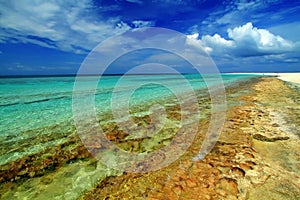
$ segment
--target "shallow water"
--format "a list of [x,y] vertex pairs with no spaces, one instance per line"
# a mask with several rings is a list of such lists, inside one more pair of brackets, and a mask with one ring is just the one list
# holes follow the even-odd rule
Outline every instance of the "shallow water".
[[[1,190],[6,192],[2,195],[2,199],[22,199],[26,198],[43,199],[75,199],[107,176],[116,175],[122,173],[111,169],[93,159],[80,142],[72,119],[72,95],[75,77],[37,77],[33,78],[0,78],[0,140]],[[136,151],[150,151],[164,145],[168,145],[171,139],[178,128],[178,105],[173,92],[165,86],[172,86],[184,92],[183,85],[178,84],[179,75],[151,75],[143,76],[127,76],[122,80],[122,84],[116,87],[121,76],[104,76],[98,84],[95,94],[95,104],[97,115],[107,134],[125,150]],[[147,109],[153,103],[162,103],[167,110],[169,116],[161,133],[150,139],[144,139],[139,145],[134,141],[121,143],[127,135],[122,136],[109,113],[111,104],[112,93],[118,93],[119,97],[125,96],[138,85],[142,86],[133,92],[130,101],[130,106],[134,108],[132,114],[142,126],[149,124],[148,117],[150,113]],[[209,110],[209,99],[200,95],[205,94],[206,85],[203,79],[196,75],[185,75],[185,79],[188,80],[194,90],[201,91],[197,93],[201,105]],[[223,81],[227,85],[244,81],[254,76],[246,75],[222,75]],[[86,77],[85,83],[87,87],[98,77]],[[126,102],[120,101],[116,106],[121,106]],[[204,112],[202,118],[207,117]]]

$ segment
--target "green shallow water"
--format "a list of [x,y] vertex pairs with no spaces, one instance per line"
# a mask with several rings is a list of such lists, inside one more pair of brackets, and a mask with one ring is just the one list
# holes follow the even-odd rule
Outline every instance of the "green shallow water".
[[[72,117],[72,95],[75,77],[38,77],[34,78],[0,78],[0,85],[0,160],[1,172],[6,178],[2,179],[0,188],[4,192],[1,197],[7,199],[75,199],[91,188],[98,182],[108,176],[121,174],[122,173],[108,168],[83,152]],[[109,133],[116,130],[113,124],[114,121],[110,113],[111,99],[113,92],[118,92],[119,96],[125,95],[137,85],[142,86],[133,92],[129,103],[132,108],[132,116],[143,119],[138,122],[147,126],[146,118],[151,112],[147,109],[154,103],[159,103],[172,110],[178,103],[172,91],[164,86],[173,85],[184,93],[184,88],[178,83],[178,75],[151,75],[143,76],[126,76],[117,89],[115,86],[120,76],[104,76],[98,84],[95,94],[95,102],[96,112],[101,124],[109,127],[105,130]],[[144,139],[139,147],[147,151],[160,147],[159,143],[163,140],[163,145],[167,145],[178,127],[178,121],[177,117],[170,117],[161,133],[150,139]],[[185,79],[188,80],[194,90],[201,91],[197,93],[198,97],[207,93],[205,82],[199,75],[185,75]],[[254,76],[248,75],[222,75],[225,85],[247,80]],[[89,88],[89,84],[98,77],[87,77],[84,84]],[[202,106],[209,110],[208,98],[204,98]],[[122,107],[124,102],[120,101],[116,106]],[[179,110],[170,111],[175,116]],[[128,144],[121,147],[128,150]],[[201,117],[205,119],[206,115],[202,113]],[[136,143],[132,143],[134,149]],[[161,84],[153,84],[153,82]]]

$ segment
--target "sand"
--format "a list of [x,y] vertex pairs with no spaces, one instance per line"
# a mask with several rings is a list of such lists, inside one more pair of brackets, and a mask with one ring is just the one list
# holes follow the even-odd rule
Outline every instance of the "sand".
[[226,74],[249,74],[265,76],[273,76],[278,77],[278,79],[288,82],[299,84],[300,84],[300,72],[286,73],[266,73],[260,72],[262,73],[223,73]]
[[278,79],[288,82],[297,83],[295,84],[300,84],[300,72],[286,73],[266,73],[260,72],[262,73],[224,73],[227,74],[249,74],[265,76],[273,76],[278,77]]
[[278,76],[278,78],[284,81],[295,83],[300,84],[300,73],[279,73]]

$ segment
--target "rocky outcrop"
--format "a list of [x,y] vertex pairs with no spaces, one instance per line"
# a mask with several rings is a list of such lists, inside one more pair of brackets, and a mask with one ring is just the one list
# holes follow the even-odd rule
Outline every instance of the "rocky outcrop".
[[[137,199],[141,198],[150,200],[165,199],[267,199],[297,199],[300,193],[299,180],[300,166],[294,163],[300,160],[300,154],[295,150],[300,148],[300,144],[295,140],[294,135],[282,129],[283,125],[274,119],[274,112],[285,112],[278,106],[274,106],[272,102],[284,102],[282,98],[290,99],[289,89],[280,81],[273,78],[263,78],[260,82],[246,85],[227,90],[228,102],[230,106],[221,136],[213,149],[202,161],[192,161],[193,156],[197,154],[203,140],[203,134],[208,126],[207,122],[200,123],[201,130],[188,150],[181,158],[167,167],[155,172],[144,174],[128,174],[118,177],[111,177],[81,198],[84,199]],[[293,169],[283,162],[292,163]],[[244,93],[237,90],[249,91]],[[243,95],[239,95],[229,95],[239,93]],[[288,152],[288,156],[283,156]]]

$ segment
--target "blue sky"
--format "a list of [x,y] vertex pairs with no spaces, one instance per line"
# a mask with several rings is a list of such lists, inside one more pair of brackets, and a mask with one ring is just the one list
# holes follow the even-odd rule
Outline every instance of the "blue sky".
[[209,0],[154,0],[150,1],[136,0],[117,0],[95,1],[86,0],[76,1],[34,1],[0,0],[0,75],[27,75],[50,74],[75,74],[88,53],[102,41],[108,38],[136,28],[147,27],[161,27],[175,30],[187,35],[194,40],[195,44],[201,45],[212,58],[221,72],[249,72],[300,71],[300,1],[258,0],[213,1]]

